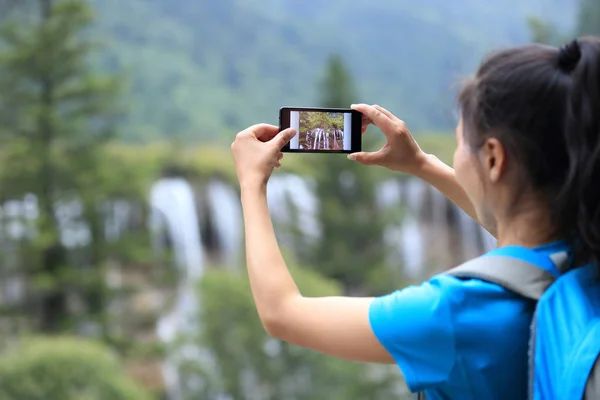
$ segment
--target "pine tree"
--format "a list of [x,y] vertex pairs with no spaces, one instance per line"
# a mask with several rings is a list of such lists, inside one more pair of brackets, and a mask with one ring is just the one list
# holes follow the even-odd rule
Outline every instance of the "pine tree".
[[600,0],[581,0],[581,7],[579,15],[578,24],[577,30],[579,35],[591,35],[600,36]]
[[[322,273],[341,282],[349,294],[361,294],[385,291],[390,283],[385,274],[386,247],[383,241],[384,230],[386,225],[376,202],[377,170],[347,160],[346,155],[330,154],[319,154],[311,157],[315,164],[316,194],[320,203],[318,216],[322,229],[322,236],[314,248],[311,248],[309,265],[312,265]],[[350,74],[339,55],[329,57],[320,86],[321,97],[320,106],[330,108],[347,108],[357,100],[356,90]],[[363,143],[368,145],[369,137],[365,135]]]
[[[113,135],[116,118],[116,101],[121,81],[115,77],[103,77],[90,70],[89,57],[97,46],[90,40],[88,30],[93,20],[92,11],[84,1],[27,0],[11,3],[10,15],[3,15],[0,37],[0,163],[0,191],[5,199],[19,199],[28,194],[34,195],[37,200],[38,212],[35,241],[29,249],[26,270],[31,293],[27,309],[34,312],[40,331],[57,332],[69,328],[69,295],[83,292],[86,304],[99,313],[102,307],[103,279],[97,268],[82,272],[83,265],[75,266],[61,238],[61,220],[56,207],[75,201],[80,203],[82,211],[80,219],[85,220],[90,230],[91,252],[85,264],[97,267],[100,262],[103,236],[101,231],[103,222],[98,215],[102,189],[101,173],[106,173],[103,163],[102,147]],[[88,282],[85,288],[77,279],[83,275]]]
[[562,32],[554,25],[548,22],[542,20],[536,17],[531,17],[528,21],[533,41],[535,42],[559,46],[570,41],[575,37],[586,35],[591,35],[600,36],[600,0],[579,0],[579,10],[575,28],[575,32]]

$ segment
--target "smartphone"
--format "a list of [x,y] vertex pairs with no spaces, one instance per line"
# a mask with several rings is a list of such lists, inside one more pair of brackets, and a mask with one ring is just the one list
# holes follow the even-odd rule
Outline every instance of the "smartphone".
[[324,108],[290,107],[282,107],[280,111],[279,126],[280,131],[290,127],[295,128],[297,133],[291,141],[282,150],[283,152],[298,153],[349,153],[360,152],[362,140],[361,136],[362,114],[357,111],[350,109]]

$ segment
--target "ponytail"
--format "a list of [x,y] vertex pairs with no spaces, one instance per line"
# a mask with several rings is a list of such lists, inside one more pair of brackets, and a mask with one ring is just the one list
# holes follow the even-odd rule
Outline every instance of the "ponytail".
[[536,44],[527,45],[501,51],[492,55],[484,61],[473,78],[467,81],[459,96],[463,121],[463,134],[468,144],[475,150],[479,149],[486,139],[492,136],[501,142],[513,161],[518,164],[522,178],[517,184],[527,186],[540,194],[551,208],[553,231],[548,233],[548,238],[563,238],[571,241],[577,265],[593,262],[600,267],[600,37],[582,37],[560,48]]
[[561,48],[558,53],[557,64],[562,73],[570,75],[571,83],[566,104],[567,108],[564,120],[564,138],[568,155],[568,170],[563,183],[554,201],[555,216],[561,223],[561,231],[574,234],[573,242],[577,257],[586,262],[590,261],[600,265],[600,38],[590,37],[583,37]]

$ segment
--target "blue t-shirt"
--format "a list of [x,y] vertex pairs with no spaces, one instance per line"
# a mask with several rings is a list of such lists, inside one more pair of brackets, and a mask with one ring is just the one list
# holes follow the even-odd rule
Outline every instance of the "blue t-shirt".
[[[530,324],[535,306],[534,302],[523,298],[496,285],[476,279],[461,279],[447,275],[441,274],[418,286],[411,286],[374,300],[369,311],[370,322],[374,333],[381,343],[394,358],[401,370],[411,392],[425,391],[428,400],[457,399],[466,400],[527,399],[527,356]],[[548,254],[567,249],[563,241],[533,249],[538,252]],[[554,273],[551,262],[544,268]]]

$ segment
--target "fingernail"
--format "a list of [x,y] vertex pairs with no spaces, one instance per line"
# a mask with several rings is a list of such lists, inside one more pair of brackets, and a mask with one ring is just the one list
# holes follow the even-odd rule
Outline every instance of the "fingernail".
[[356,160],[356,155],[354,154],[350,154],[346,157],[350,160]]

